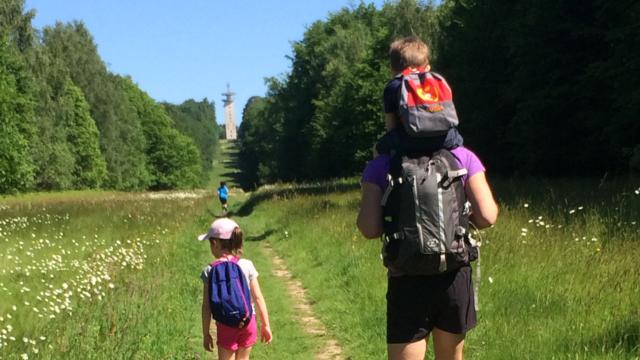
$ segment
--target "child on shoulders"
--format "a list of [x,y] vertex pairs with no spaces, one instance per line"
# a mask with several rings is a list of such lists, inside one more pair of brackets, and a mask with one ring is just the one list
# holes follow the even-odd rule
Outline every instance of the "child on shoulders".
[[[388,154],[399,133],[403,135],[404,131],[400,117],[400,98],[404,70],[429,72],[431,70],[429,62],[429,51],[427,45],[417,37],[411,36],[394,41],[390,46],[389,58],[391,70],[395,76],[384,86],[383,99],[385,118],[385,127],[387,131],[378,141],[375,147],[374,156],[378,154]],[[422,138],[422,142],[434,149],[445,148],[450,150],[463,145],[463,139],[456,126],[451,126],[444,135]],[[434,73],[442,80],[450,93],[450,88],[442,76]],[[455,108],[452,113],[455,114]]]

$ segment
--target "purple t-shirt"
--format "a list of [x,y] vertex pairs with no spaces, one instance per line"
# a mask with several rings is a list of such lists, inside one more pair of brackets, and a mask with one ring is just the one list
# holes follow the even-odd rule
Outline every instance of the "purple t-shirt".
[[[388,182],[386,176],[389,170],[390,164],[390,156],[386,154],[381,154],[369,162],[365,168],[362,177],[362,182],[372,183],[378,185],[383,192],[388,185]],[[476,154],[464,147],[461,146],[449,151],[456,157],[461,167],[467,169],[467,175],[463,176],[463,182],[465,183],[468,178],[480,172],[485,171],[485,168]]]

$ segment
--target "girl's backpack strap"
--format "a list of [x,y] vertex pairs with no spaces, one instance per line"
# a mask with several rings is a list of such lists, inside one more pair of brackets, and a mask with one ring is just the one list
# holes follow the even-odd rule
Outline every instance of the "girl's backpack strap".
[[210,265],[213,267],[218,264],[228,261],[232,262],[237,264],[239,260],[240,259],[236,256],[224,256],[222,257],[217,259],[213,261]]

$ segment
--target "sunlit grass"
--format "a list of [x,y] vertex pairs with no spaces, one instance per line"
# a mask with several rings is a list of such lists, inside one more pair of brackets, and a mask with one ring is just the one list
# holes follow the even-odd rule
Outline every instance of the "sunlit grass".
[[[213,190],[138,193],[96,192],[75,192],[31,194],[3,198],[0,202],[0,359],[198,359],[215,357],[203,351],[200,324],[202,285],[199,275],[204,265],[212,260],[208,246],[195,240],[196,235],[202,233],[215,217],[221,215],[218,201]],[[275,342],[268,346],[257,344],[253,359],[289,358],[311,358],[317,344],[295,321],[293,301],[287,296],[282,284],[271,274],[269,261],[261,252],[261,234],[247,230],[246,254],[255,263],[260,273],[260,280],[271,311]],[[231,203],[231,210],[237,209],[245,195],[238,191]],[[251,219],[238,219],[244,228]],[[220,174],[229,172],[221,167]]]
[[[640,193],[637,182],[631,180],[601,183],[593,181],[539,182],[496,182],[496,193],[502,207],[499,221],[495,228],[482,231],[481,282],[479,288],[479,326],[468,334],[466,359],[636,359],[640,354],[640,269],[637,262],[640,257],[639,238]],[[385,307],[386,275],[379,256],[380,241],[362,239],[355,227],[359,196],[356,182],[347,180],[334,183],[266,188],[254,194],[244,213],[256,227],[271,234],[268,239],[308,289],[316,311],[353,359],[385,359]]]
[[[0,212],[0,291],[2,299],[0,303],[0,353],[5,357],[17,354],[48,356],[54,357],[69,353],[83,354],[84,347],[71,346],[72,342],[82,339],[83,344],[98,340],[105,333],[96,333],[92,340],[91,328],[99,329],[112,320],[100,309],[122,303],[140,284],[130,282],[139,272],[150,278],[145,283],[154,283],[154,269],[184,229],[184,225],[192,223],[201,216],[210,196],[194,193],[187,197],[183,196],[156,198],[140,195],[119,195],[110,200],[67,200],[61,203],[31,201],[6,205]],[[137,309],[123,307],[125,317],[112,325],[116,329],[120,326],[127,328]],[[78,338],[73,340],[60,334],[75,332]]]

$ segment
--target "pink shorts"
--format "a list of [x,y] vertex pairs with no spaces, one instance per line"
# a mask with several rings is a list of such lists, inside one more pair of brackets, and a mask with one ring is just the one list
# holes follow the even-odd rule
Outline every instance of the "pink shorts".
[[257,340],[257,329],[255,315],[253,315],[248,325],[244,328],[235,328],[216,322],[217,336],[217,345],[231,351],[236,351],[239,347],[247,348],[253,346]]

